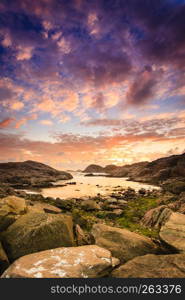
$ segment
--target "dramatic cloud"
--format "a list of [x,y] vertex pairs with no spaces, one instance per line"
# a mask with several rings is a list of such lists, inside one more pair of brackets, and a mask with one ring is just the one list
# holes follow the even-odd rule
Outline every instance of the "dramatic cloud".
[[[116,156],[122,160],[123,153],[128,161],[144,160],[162,156],[166,153],[174,152],[176,148],[178,153],[182,150],[181,146],[172,145],[171,139],[182,143],[184,126],[185,90],[185,0],[116,0],[112,1],[104,0],[96,0],[92,1],[84,0],[39,0],[35,1],[25,0],[2,0],[0,5],[0,126],[3,132],[8,131],[12,139],[21,132],[25,132],[25,138],[17,137],[17,143],[21,144],[19,150],[22,156],[35,158],[44,160],[44,147],[45,143],[54,143],[55,147],[50,144],[46,145],[52,150],[49,156],[71,162],[73,152],[75,159],[83,164],[79,151],[73,149],[80,149],[83,153],[84,162],[89,160],[88,151],[94,151],[94,161],[100,159],[103,163],[109,160],[113,161]],[[57,130],[62,141],[56,143],[52,130]],[[42,141],[40,145],[43,151],[37,150],[38,143],[32,143],[30,139]],[[1,155],[3,160],[7,156],[5,147]],[[134,155],[131,145],[135,147],[138,152]],[[163,144],[159,148],[154,145],[158,145],[159,141]],[[55,155],[64,151],[66,155]],[[27,147],[22,146],[23,140]],[[8,157],[14,157],[14,152]],[[65,151],[59,147],[66,147]]]

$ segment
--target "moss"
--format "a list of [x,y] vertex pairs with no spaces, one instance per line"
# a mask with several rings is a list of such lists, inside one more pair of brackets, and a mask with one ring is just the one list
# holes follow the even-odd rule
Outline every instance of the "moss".
[[86,212],[82,210],[78,209],[73,209],[72,214],[74,222],[80,225],[85,231],[90,231],[93,225],[93,224],[97,223],[102,222],[108,225],[127,229],[141,234],[150,237],[154,238],[158,238],[158,230],[153,230],[146,228],[139,224],[141,219],[147,211],[158,206],[156,197],[147,197],[141,196],[136,199],[128,201],[128,205],[123,209],[123,215],[112,220],[109,218],[106,211],[92,212]]
[[153,230],[146,228],[139,224],[141,219],[147,211],[158,206],[156,197],[140,197],[136,199],[138,200],[128,201],[128,206],[124,209],[124,213],[123,217],[117,219],[116,221],[116,225],[120,226],[118,227],[126,228],[132,231],[137,232],[146,236],[157,238],[158,236],[158,232],[157,230]]
[[96,217],[93,212],[86,212],[82,210],[78,209],[73,209],[72,211],[72,215],[74,223],[79,224],[84,230],[89,231],[90,231],[93,225],[94,224],[99,222],[96,221],[98,221]]
[[146,228],[141,225],[137,223],[133,223],[133,222],[126,218],[122,217],[117,220],[117,225],[122,228],[125,228],[131,231],[133,231],[146,236],[153,238],[158,238],[158,230],[150,229],[151,228]]

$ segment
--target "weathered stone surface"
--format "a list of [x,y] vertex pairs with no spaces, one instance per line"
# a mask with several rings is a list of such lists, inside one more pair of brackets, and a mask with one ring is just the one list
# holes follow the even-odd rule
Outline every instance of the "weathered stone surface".
[[119,260],[112,257],[110,252],[107,250],[99,247],[95,245],[90,245],[88,246],[74,247],[64,248],[60,248],[44,251],[38,253],[32,254],[22,257],[16,261],[6,270],[2,276],[4,278],[70,278],[94,278],[106,276],[115,266],[119,264]]
[[1,241],[0,243],[0,276],[3,272],[3,271],[7,269],[9,265],[9,262],[6,254],[2,246]]
[[15,214],[24,214],[26,211],[27,207],[25,199],[19,197],[13,196],[8,196],[8,197],[1,199],[0,204],[2,205],[3,203],[3,206],[6,205],[8,210],[10,211],[8,212],[11,212]]
[[8,256],[11,261],[28,254],[48,249],[64,246],[74,246],[73,227],[72,218],[69,216],[60,214],[60,215],[49,214],[45,213],[29,213],[23,216],[22,216],[4,232],[3,237],[3,245],[6,251]]
[[129,278],[185,278],[185,254],[162,255],[158,255],[148,254],[148,255],[137,257],[129,261],[123,265],[119,267],[112,272],[112,277]]
[[99,210],[101,209],[99,204],[92,200],[86,200],[81,203],[81,207],[85,210],[89,211],[92,210]]
[[173,247],[178,251],[180,252],[184,252],[185,250],[185,216],[184,214],[176,213],[172,213],[169,218],[167,222],[162,227],[160,231],[160,237],[164,242]]
[[77,224],[75,227],[75,231],[77,244],[79,246],[87,245],[88,244],[88,240],[82,228]]
[[180,206],[179,213],[185,214],[185,203],[184,203]]
[[22,198],[14,196],[10,196],[0,199],[0,231],[2,231],[6,230],[8,226],[9,226],[14,222],[15,222],[17,218],[21,215],[26,213],[27,207],[25,200]]
[[31,212],[43,212],[57,214],[62,212],[63,211],[59,208],[49,204],[45,203],[35,202],[37,203],[33,203],[33,205],[28,206],[28,211]]
[[150,227],[159,228],[167,221],[169,217],[172,212],[172,210],[167,207],[168,206],[163,205],[156,208],[150,210],[146,212],[146,213],[142,219],[141,222],[144,226]]
[[137,256],[143,255],[149,253],[156,253],[156,247],[154,243],[150,239],[125,229],[122,229],[108,226],[101,224],[95,224],[92,229],[92,233],[95,239],[96,244],[101,247],[108,249],[112,254],[115,257],[119,258],[121,262],[125,262]]

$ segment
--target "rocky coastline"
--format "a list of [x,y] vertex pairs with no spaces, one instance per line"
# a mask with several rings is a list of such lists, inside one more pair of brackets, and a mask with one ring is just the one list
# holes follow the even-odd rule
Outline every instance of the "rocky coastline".
[[[40,194],[31,194],[14,188],[11,180],[1,180],[0,193],[0,273],[2,278],[67,278],[130,277],[179,277],[185,277],[185,242],[184,238],[185,232],[185,190],[179,190],[178,193],[164,188],[151,190],[141,189],[137,191],[131,188],[124,188],[116,185],[108,195],[102,195],[98,194],[94,197],[87,197],[63,199],[59,198],[45,197]],[[57,171],[48,171],[47,166],[43,165],[41,180],[47,177],[46,182],[56,182],[62,176],[72,177],[68,173]],[[30,171],[31,177],[36,179],[36,173],[33,177],[33,171]],[[30,180],[29,187],[33,189],[34,185]]]

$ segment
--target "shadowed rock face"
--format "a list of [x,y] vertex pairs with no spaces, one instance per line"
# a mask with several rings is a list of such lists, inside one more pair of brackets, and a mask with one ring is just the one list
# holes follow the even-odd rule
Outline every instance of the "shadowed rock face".
[[185,278],[185,254],[162,255],[156,255],[148,254],[148,255],[137,257],[129,261],[125,264],[119,267],[112,272],[112,277],[127,278]]
[[185,215],[180,213],[177,213],[173,212],[165,223],[161,228],[160,233],[160,238],[166,243],[174,248],[179,252],[185,252]]
[[73,178],[71,174],[63,171],[58,171],[51,167],[41,163],[33,161],[26,161],[24,162],[19,162],[1,163],[0,166],[0,182],[9,184],[10,186],[17,187],[37,187],[41,187],[50,186],[52,181],[62,180],[69,179]]
[[2,239],[3,245],[6,252],[10,260],[13,261],[18,258],[25,255],[36,252],[63,246],[66,247],[75,246],[73,231],[73,224],[71,216],[60,214],[39,213],[35,212],[31,212],[22,216],[11,225],[8,228],[3,234]]
[[0,243],[0,275],[8,268],[9,264],[9,262],[6,254],[2,246],[1,241]]
[[[170,184],[172,181],[172,186],[170,191],[170,186],[166,189],[173,193],[173,192],[178,194],[178,190],[179,188],[179,193],[183,191],[185,187],[184,179],[185,173],[185,153],[181,155],[174,155],[169,157],[161,158],[147,164],[141,169],[139,173],[131,175],[130,177],[135,180],[145,182],[157,184],[162,183]],[[177,185],[175,189],[175,184],[179,185],[178,186]],[[179,182],[178,184],[176,183]]]
[[70,278],[94,278],[106,276],[115,266],[119,264],[119,260],[111,256],[111,253],[107,250],[94,245],[90,245],[88,246],[61,248],[53,249],[29,255],[22,257],[16,261],[6,270],[2,276],[4,278]]

